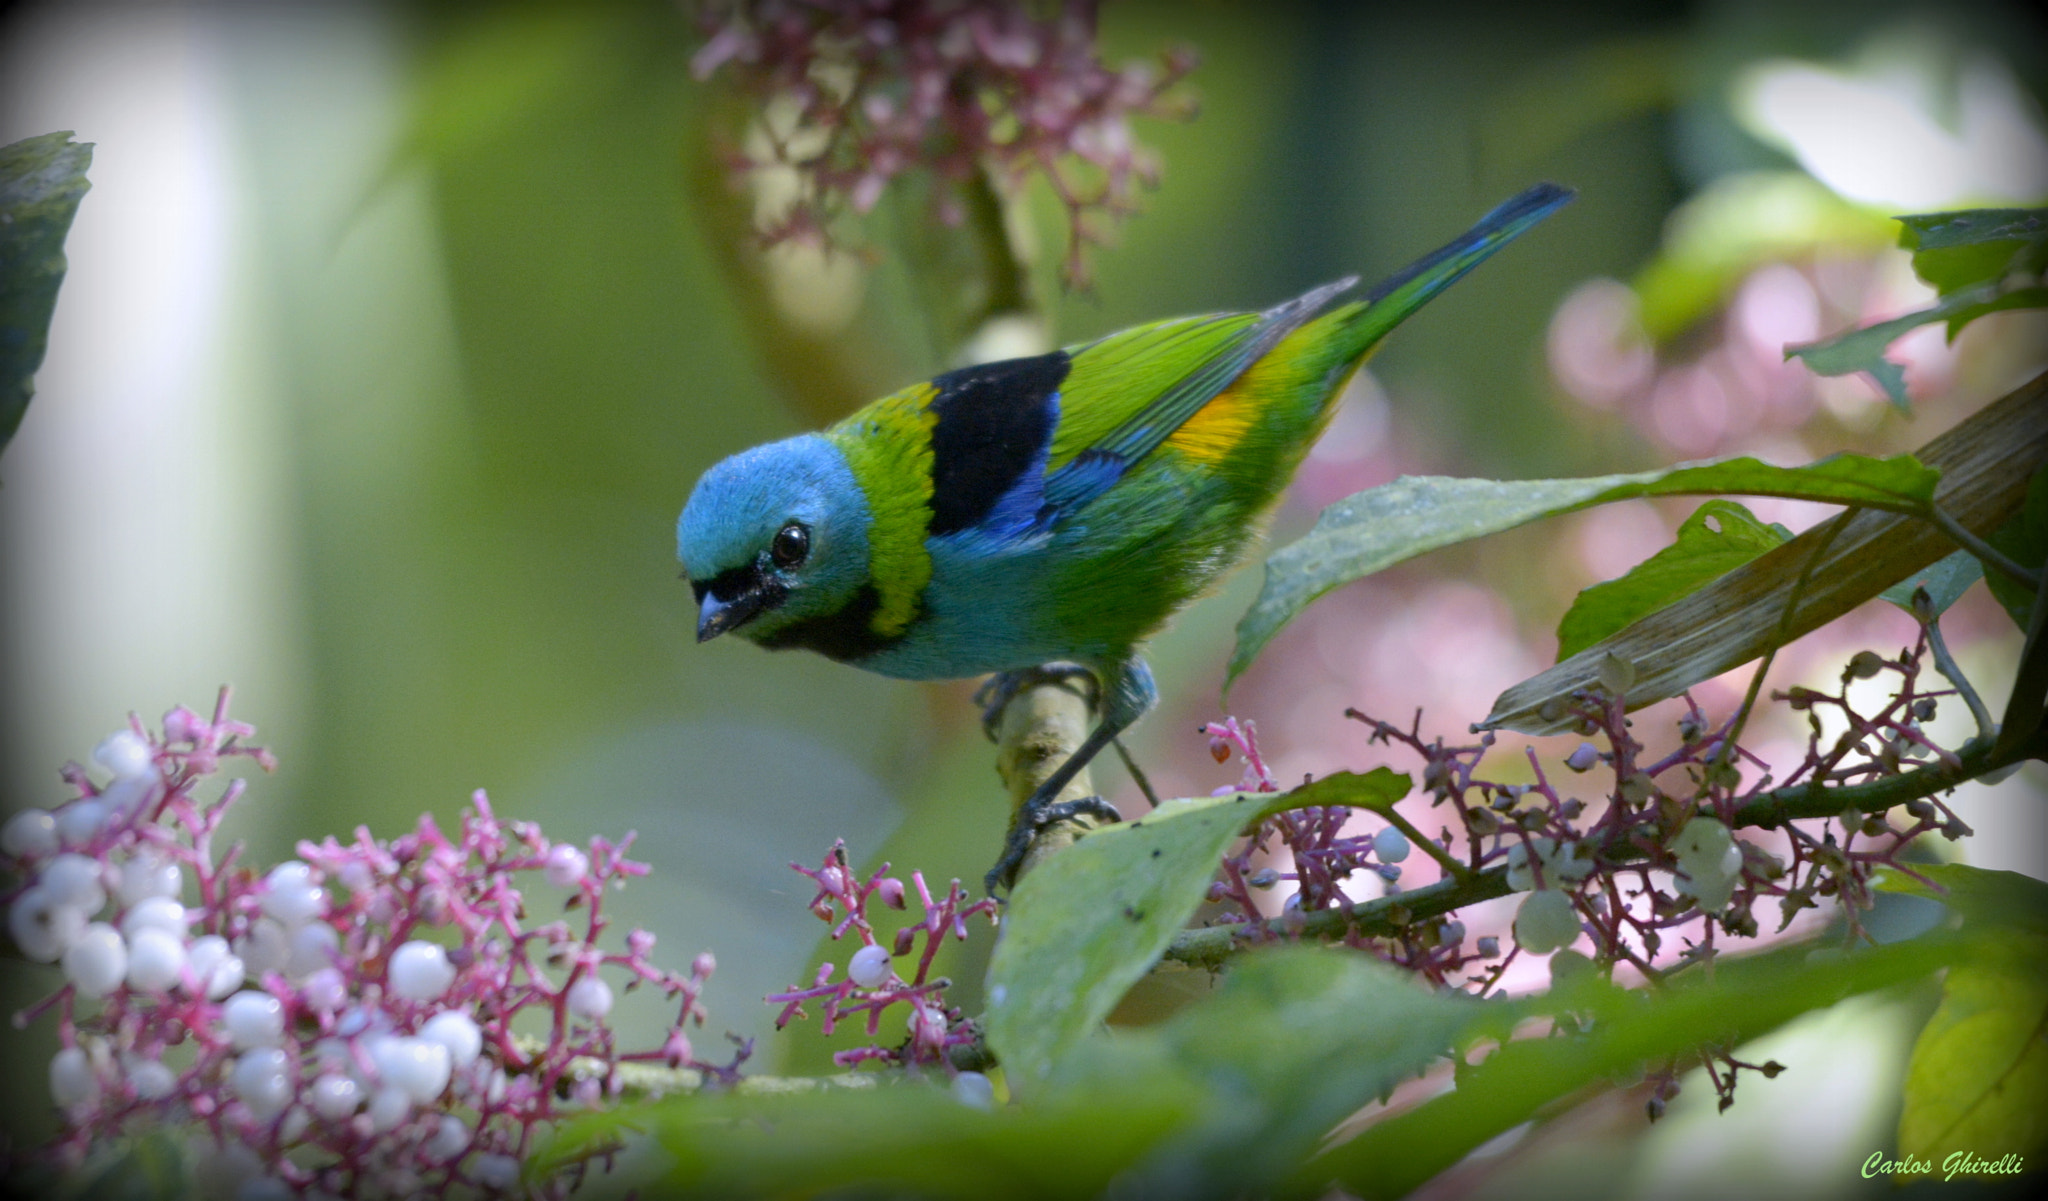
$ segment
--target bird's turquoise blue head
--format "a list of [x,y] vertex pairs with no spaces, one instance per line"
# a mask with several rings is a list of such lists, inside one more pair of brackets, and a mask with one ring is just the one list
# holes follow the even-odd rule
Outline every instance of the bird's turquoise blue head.
[[819,434],[807,434],[748,450],[714,465],[698,482],[677,522],[678,553],[699,603],[698,641],[704,641],[730,630],[760,643],[804,621],[828,617],[846,607],[869,580],[869,509],[863,492],[838,448]]

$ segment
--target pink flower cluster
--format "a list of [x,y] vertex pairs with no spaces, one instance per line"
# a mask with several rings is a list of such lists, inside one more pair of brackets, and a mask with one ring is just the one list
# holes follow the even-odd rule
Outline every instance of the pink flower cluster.
[[[551,1122],[619,1092],[621,1065],[646,1060],[730,1080],[738,1063],[718,1068],[698,1061],[684,1027],[704,1019],[698,999],[715,963],[701,954],[686,975],[652,965],[653,934],[632,930],[622,950],[601,948],[605,892],[648,869],[623,857],[626,842],[551,843],[533,823],[500,820],[479,790],[451,838],[425,815],[412,833],[384,842],[360,828],[351,842],[300,843],[300,858],[261,872],[238,865],[239,844],[216,858],[213,840],[244,785],[235,779],[210,803],[194,792],[231,755],[273,762],[246,742],[253,728],[228,718],[225,689],[211,720],[176,708],[153,737],[134,719],[94,754],[112,780],[102,785],[75,764],[64,773],[79,795],[56,810],[27,810],[4,828],[5,864],[25,881],[7,900],[14,939],[29,958],[62,964],[62,987],[16,1021],[56,1011],[61,1045],[48,1074],[66,1129],[53,1150],[59,1165],[78,1166],[120,1137],[160,1125],[191,1130],[202,1181],[242,1197],[419,1193],[461,1188],[485,1194],[564,1195],[583,1170],[524,1180],[522,1163]],[[622,1053],[608,1021],[616,983],[659,988],[680,1005],[676,1023],[659,1049]],[[564,890],[577,920],[528,925],[523,882]],[[188,876],[199,903],[186,908]]]
[[1158,163],[1130,134],[1131,116],[1183,117],[1192,109],[1173,89],[1195,66],[1191,51],[1167,51],[1158,66],[1136,61],[1112,70],[1096,56],[1094,2],[1073,0],[1040,17],[1046,7],[1013,0],[735,0],[703,5],[701,22],[709,38],[692,61],[700,80],[723,70],[766,108],[778,100],[792,108],[790,118],[763,117],[767,153],[732,152],[737,168],[792,167],[800,179],[799,197],[767,232],[769,240],[827,241],[835,214],[869,212],[892,180],[914,167],[927,167],[937,179],[937,218],[957,226],[967,214],[958,188],[983,169],[1014,190],[1035,174],[1046,180],[1069,214],[1067,277],[1077,285],[1085,282],[1084,248],[1106,236],[1094,213],[1120,216],[1136,209],[1136,188],[1156,184]]
[[[1408,856],[1412,846],[1403,831],[1388,824],[1372,834],[1347,833],[1353,812],[1344,806],[1313,806],[1284,812],[1266,821],[1244,847],[1224,859],[1216,882],[1210,887],[1209,900],[1236,904],[1238,920],[1255,924],[1262,915],[1253,894],[1290,883],[1296,888],[1285,903],[1285,913],[1348,906],[1355,902],[1340,887],[1353,872],[1373,872],[1393,891],[1402,870],[1396,865]],[[1217,789],[1215,796],[1235,791],[1280,792],[1280,783],[1260,752],[1253,723],[1227,716],[1222,722],[1205,724],[1198,732],[1208,736],[1210,753],[1220,764],[1236,753],[1247,765],[1239,785]],[[1290,854],[1293,871],[1254,865],[1270,857],[1269,842],[1275,839]]]
[[[821,1002],[822,1032],[830,1035],[840,1020],[864,1014],[868,1037],[878,1037],[883,1011],[901,1002],[909,1007],[907,1040],[892,1048],[869,1046],[836,1053],[834,1061],[847,1068],[869,1060],[898,1064],[940,1065],[952,1072],[951,1049],[973,1044],[977,1033],[959,1010],[946,1006],[943,994],[951,981],[930,977],[931,965],[947,933],[964,940],[968,935],[967,918],[985,914],[994,922],[997,910],[993,897],[969,902],[959,880],[954,880],[944,898],[934,899],[920,871],[911,874],[924,914],[923,920],[899,928],[889,949],[880,944],[865,909],[876,896],[891,909],[907,908],[903,881],[889,876],[886,862],[862,883],[850,869],[843,841],[836,842],[818,868],[790,864],[818,886],[809,908],[824,921],[835,922],[831,934],[835,940],[853,930],[861,943],[849,959],[845,977],[834,982],[835,964],[822,963],[812,986],[769,995],[766,1001],[785,1006],[775,1022],[779,1030],[804,1013],[807,1002]],[[891,965],[916,951],[915,967],[907,980]]]

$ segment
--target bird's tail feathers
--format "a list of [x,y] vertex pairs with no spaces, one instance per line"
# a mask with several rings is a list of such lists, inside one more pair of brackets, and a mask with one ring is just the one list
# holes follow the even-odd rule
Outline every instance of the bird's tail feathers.
[[1367,294],[1357,325],[1361,353],[1376,344],[1384,335],[1502,247],[1571,201],[1577,193],[1572,189],[1548,182],[1537,184],[1496,207],[1459,238],[1421,258],[1373,287]]

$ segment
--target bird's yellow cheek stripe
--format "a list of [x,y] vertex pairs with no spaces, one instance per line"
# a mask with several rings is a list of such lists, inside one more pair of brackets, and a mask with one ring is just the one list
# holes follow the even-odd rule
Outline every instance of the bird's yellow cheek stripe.
[[917,612],[918,602],[932,576],[931,560],[924,543],[932,520],[932,473],[934,458],[931,433],[938,417],[928,407],[937,390],[927,382],[872,403],[824,432],[841,451],[869,504],[872,522],[869,532],[870,578],[881,601],[870,623],[875,634],[890,638],[902,633]]

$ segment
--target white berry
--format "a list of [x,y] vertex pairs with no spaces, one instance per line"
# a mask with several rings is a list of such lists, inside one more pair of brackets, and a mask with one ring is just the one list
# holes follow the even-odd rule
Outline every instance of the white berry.
[[128,779],[155,776],[154,750],[146,740],[131,729],[121,729],[108,736],[95,749],[92,756],[95,762],[118,778]]
[[165,992],[180,980],[187,956],[182,941],[176,936],[160,929],[145,927],[134,934],[129,943],[126,979],[131,987],[147,993]]
[[315,1112],[329,1120],[340,1120],[354,1113],[361,1100],[361,1090],[355,1081],[344,1076],[326,1075],[316,1080],[309,1090],[309,1101]]
[[152,1060],[138,1060],[129,1065],[127,1072],[128,1083],[137,1098],[144,1100],[158,1100],[170,1095],[176,1089],[177,1077],[172,1070],[160,1062]]
[[89,917],[95,915],[104,907],[107,898],[103,885],[103,871],[99,861],[80,854],[66,852],[53,858],[40,875],[38,882],[57,903],[77,908]]
[[68,803],[55,812],[55,822],[60,841],[66,847],[79,848],[88,845],[104,825],[108,815],[108,805],[96,798],[82,798]]
[[392,1086],[379,1089],[371,1099],[366,1111],[373,1131],[381,1132],[394,1128],[409,1116],[413,1105],[412,1097],[402,1088]]
[[284,1029],[284,1015],[282,1003],[269,993],[255,990],[246,990],[231,996],[223,1007],[223,1023],[230,1038],[237,1047],[243,1049],[277,1045],[282,1041]]
[[519,1179],[519,1165],[516,1159],[502,1154],[488,1153],[477,1156],[472,1167],[472,1173],[479,1184],[489,1189],[502,1191],[509,1190],[517,1184]]
[[264,913],[288,928],[299,926],[319,916],[326,907],[326,891],[315,883],[311,868],[303,862],[292,860],[277,865],[268,873],[260,903]]
[[290,955],[290,935],[280,923],[270,917],[263,917],[252,923],[249,929],[235,944],[236,953],[240,956],[250,977],[260,979],[269,971],[284,971]]
[[127,970],[127,947],[119,932],[109,924],[96,922],[88,925],[64,952],[61,961],[63,970],[81,996],[92,998],[103,996],[120,986]]
[[975,1108],[985,1110],[992,1109],[994,1104],[994,1089],[990,1078],[980,1072],[964,1071],[955,1076],[952,1085],[953,1095],[963,1103]]
[[339,948],[339,937],[334,928],[321,921],[313,921],[294,930],[290,936],[290,948],[285,969],[288,978],[296,980],[303,979],[333,964]]
[[613,995],[610,986],[594,975],[583,977],[570,987],[567,1000],[570,1011],[580,1017],[590,1020],[602,1020],[610,1011],[613,1004]]
[[50,1064],[49,1073],[50,1090],[57,1105],[66,1109],[93,1103],[99,1098],[100,1084],[85,1052],[78,1047],[68,1047],[57,1052]]
[[559,844],[551,849],[547,857],[544,869],[545,878],[553,885],[564,888],[577,887],[588,873],[589,864],[587,856],[573,845]]
[[40,808],[31,808],[16,814],[0,827],[0,851],[17,858],[31,858],[43,856],[57,849],[59,841],[56,819],[50,811]]
[[151,852],[144,851],[136,854],[121,865],[115,892],[122,904],[131,906],[152,898],[176,898],[181,894],[183,886],[182,868],[176,863],[160,859]]
[[474,1062],[482,1051],[482,1034],[476,1023],[466,1013],[450,1010],[436,1014],[421,1027],[419,1038],[442,1045],[448,1051],[453,1067],[463,1068]]
[[346,1003],[348,995],[346,981],[337,969],[329,967],[310,973],[306,978],[302,988],[303,997],[309,1007],[320,1012],[333,1012]]
[[436,944],[415,939],[400,946],[392,955],[389,962],[389,984],[392,991],[401,997],[421,1001],[433,1000],[441,996],[454,982],[456,971],[443,948]]
[[218,936],[206,935],[194,940],[187,949],[188,963],[202,993],[210,999],[219,1000],[240,988],[245,978],[244,962],[231,952],[226,941]]
[[1374,855],[1383,863],[1391,864],[1403,861],[1410,854],[1411,846],[1405,834],[1398,827],[1388,826],[1379,831],[1373,840]]
[[187,911],[178,901],[165,897],[150,897],[131,906],[120,922],[124,934],[132,938],[143,930],[156,930],[182,939],[189,927]]
[[853,954],[848,965],[848,978],[857,986],[864,989],[880,988],[891,976],[890,963],[891,957],[885,949],[878,945],[868,945],[862,947]]
[[1514,935],[1517,942],[1524,950],[1536,955],[1549,954],[1568,945],[1579,937],[1580,927],[1576,912],[1568,896],[1558,890],[1546,888],[1532,893],[1520,904],[1514,923]]
[[292,1083],[288,1074],[290,1062],[285,1052],[275,1047],[260,1047],[246,1052],[237,1059],[229,1075],[229,1084],[235,1093],[258,1119],[267,1120],[283,1112],[290,1102],[292,1094]]
[[372,1040],[369,1052],[382,1084],[402,1090],[413,1102],[423,1104],[433,1101],[446,1087],[451,1075],[451,1060],[446,1047],[423,1039],[391,1036],[386,1035]]
[[467,1149],[470,1141],[470,1130],[461,1119],[453,1115],[443,1115],[433,1136],[428,1140],[427,1149],[432,1158],[443,1161],[455,1159]]
[[56,962],[87,927],[86,913],[76,907],[59,903],[44,885],[35,885],[18,895],[9,909],[9,931],[14,941],[26,957],[35,962]]

